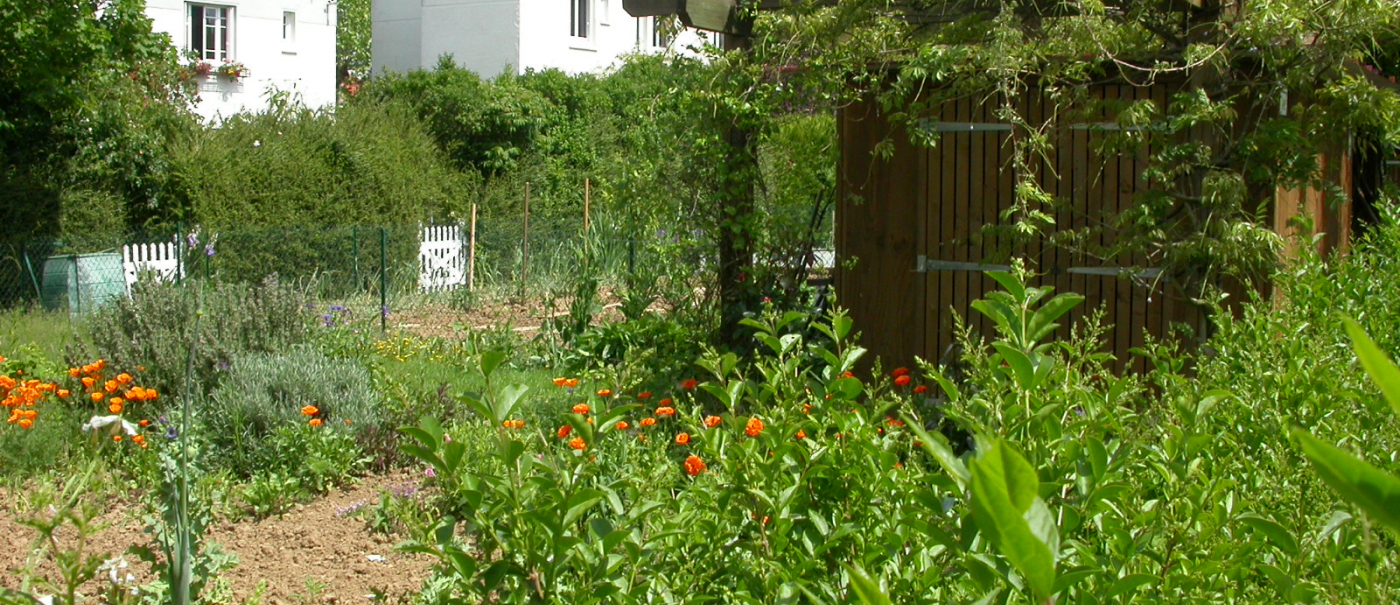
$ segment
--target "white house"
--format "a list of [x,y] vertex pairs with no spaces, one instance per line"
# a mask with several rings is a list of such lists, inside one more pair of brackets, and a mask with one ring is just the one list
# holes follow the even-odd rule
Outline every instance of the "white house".
[[175,44],[190,55],[195,64],[206,64],[212,71],[206,75],[197,75],[199,101],[195,110],[209,122],[244,110],[255,111],[266,108],[270,91],[281,91],[297,95],[309,108],[334,104],[336,97],[336,5],[334,0],[147,0],[146,14],[153,20],[153,30],[168,33]]
[[540,69],[557,68],[568,73],[597,72],[618,62],[620,55],[639,52],[660,52],[668,48],[682,52],[689,48],[719,41],[711,34],[690,30],[681,32],[675,41],[667,38],[665,27],[658,28],[653,17],[635,18],[624,12],[621,0],[372,0],[372,45],[373,69],[399,72],[434,67],[442,55],[451,54],[456,64],[485,78],[496,76],[508,68],[519,74],[528,68]]

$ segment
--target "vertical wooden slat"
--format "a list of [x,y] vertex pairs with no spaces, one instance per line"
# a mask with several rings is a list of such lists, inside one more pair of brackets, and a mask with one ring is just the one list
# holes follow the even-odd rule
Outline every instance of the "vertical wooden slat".
[[[1105,158],[1101,151],[1103,134],[1095,130],[1085,130],[1085,192],[1082,221],[1083,226],[1090,234],[1083,246],[1091,250],[1102,243],[1101,219],[1103,215],[1104,199],[1103,178]],[[1085,319],[1104,305],[1103,277],[1088,274],[1083,280],[1083,295],[1087,297],[1086,304],[1081,305],[1081,320]],[[1089,95],[1089,102],[1098,106],[1085,116],[1085,120],[1090,123],[1100,122],[1103,118],[1102,98],[1104,91],[1104,86],[1093,86]],[[1101,266],[1100,262],[1090,254],[1081,254],[1077,266],[1084,267]]]
[[[955,166],[953,203],[956,207],[954,219],[954,232],[952,261],[968,261],[966,236],[968,232],[969,216],[969,181],[971,180],[970,143],[969,137],[961,134],[956,134],[951,137],[954,143]],[[966,318],[967,296],[969,285],[969,275],[965,272],[955,272],[952,304],[954,312]],[[969,102],[967,97],[956,99],[955,121],[961,122],[970,121]]]
[[[957,207],[955,203],[956,197],[956,182],[958,166],[954,135],[949,133],[942,133],[938,138],[940,145],[941,182],[939,186],[940,212],[943,220],[939,228],[939,244],[932,258],[941,259],[953,258],[953,241],[956,236]],[[936,349],[939,357],[953,342],[951,309],[955,298],[956,276],[947,271],[936,271],[939,285],[939,294],[933,311],[938,319],[935,329],[938,335]],[[940,109],[941,119],[951,121],[956,119],[956,104],[944,103]]]

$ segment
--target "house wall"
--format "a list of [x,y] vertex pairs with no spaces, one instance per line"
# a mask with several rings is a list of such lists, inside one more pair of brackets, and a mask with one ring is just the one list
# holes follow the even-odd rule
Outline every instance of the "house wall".
[[[590,34],[586,39],[570,36],[570,0],[374,0],[373,5],[373,65],[377,72],[435,68],[440,56],[450,53],[457,65],[488,79],[510,69],[517,74],[529,69],[557,68],[569,73],[599,72],[619,63],[622,56],[636,52],[661,52],[667,48],[652,46],[652,18],[632,18],[622,9],[621,0],[590,0]],[[704,44],[709,35],[690,30],[681,33],[669,48],[678,52],[688,52],[687,46]]]
[[[228,0],[201,4],[232,7],[234,24],[231,58],[244,64],[251,72],[237,83],[212,75],[199,84],[196,112],[210,122],[241,111],[258,111],[266,108],[268,90],[294,92],[309,107],[321,107],[334,104],[336,97],[336,12],[334,3],[328,0]],[[173,43],[181,49],[190,49],[189,20],[190,3],[180,0],[148,0],[146,13],[153,21],[153,29],[169,34]],[[283,12],[294,12],[296,21],[294,41],[283,41]]]

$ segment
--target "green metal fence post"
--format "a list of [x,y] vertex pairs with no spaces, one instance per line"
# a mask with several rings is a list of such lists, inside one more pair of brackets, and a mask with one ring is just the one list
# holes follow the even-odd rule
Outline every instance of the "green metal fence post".
[[27,242],[22,242],[20,246],[20,256],[24,259],[25,267],[28,272],[36,294],[36,300],[42,300],[42,290],[28,253],[27,246]]
[[380,247],[381,275],[380,286],[381,294],[380,298],[381,302],[381,329],[382,333],[387,334],[387,317],[388,313],[387,298],[387,292],[388,282],[387,273],[388,269],[387,264],[387,229],[381,225],[380,230]]
[[69,302],[70,310],[70,315],[82,313],[82,285],[77,254],[69,255],[70,262],[72,266],[73,284],[73,290],[74,296],[70,298]]

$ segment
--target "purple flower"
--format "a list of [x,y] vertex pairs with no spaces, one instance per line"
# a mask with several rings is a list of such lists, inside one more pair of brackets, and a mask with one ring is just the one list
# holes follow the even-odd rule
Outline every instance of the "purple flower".
[[387,305],[383,305],[385,306],[381,306],[381,314],[383,318],[388,318],[390,314],[390,311]]
[[205,252],[206,256],[212,257],[215,253],[214,244],[210,243],[205,245]]
[[334,304],[329,307],[329,311],[336,312],[346,312],[349,310],[345,306],[338,304]]
[[174,425],[170,425],[167,430],[165,436],[167,439],[172,441],[178,438],[178,430]]

